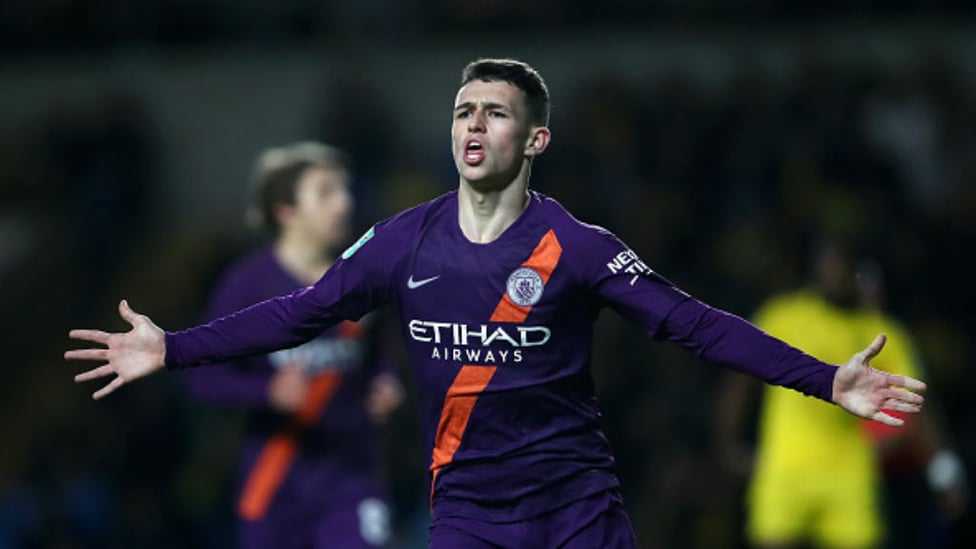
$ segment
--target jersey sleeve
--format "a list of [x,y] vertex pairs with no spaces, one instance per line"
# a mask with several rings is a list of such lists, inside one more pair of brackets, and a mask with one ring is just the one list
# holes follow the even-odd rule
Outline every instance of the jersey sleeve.
[[706,361],[728,367],[775,385],[781,385],[827,401],[832,401],[833,380],[837,367],[819,360],[769,335],[740,317],[710,306],[694,298],[648,267],[637,254],[611,233],[603,229],[594,227],[589,229],[584,248],[587,258],[582,264],[584,280],[603,302],[629,320],[642,326],[652,338],[677,343]]
[[[272,376],[272,371],[249,369],[240,361],[219,362],[207,368],[195,368],[187,371],[186,386],[189,393],[196,399],[213,404],[230,405],[249,407],[261,407],[269,404],[269,387]],[[209,301],[204,317],[208,320],[216,319],[252,304],[254,300],[247,300],[241,290],[242,285],[247,281],[240,280],[244,274],[236,271],[231,271],[216,286]]]
[[659,338],[666,319],[674,307],[691,297],[648,267],[629,247],[608,231],[600,227],[580,224],[572,238],[576,243],[572,249],[573,253],[570,257],[576,272],[580,273],[581,283],[596,295],[600,306],[608,306],[628,320],[643,327],[651,338]]
[[351,246],[315,284],[287,295],[266,300],[215,320],[186,330],[166,333],[166,367],[174,369],[215,363],[296,346],[315,337],[323,331],[343,320],[357,320],[366,313],[388,301],[393,288],[391,281],[407,248],[403,243],[408,231],[395,218],[373,227]]

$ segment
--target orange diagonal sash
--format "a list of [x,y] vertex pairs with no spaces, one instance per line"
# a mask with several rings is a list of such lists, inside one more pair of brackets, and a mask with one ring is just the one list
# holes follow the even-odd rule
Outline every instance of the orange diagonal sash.
[[[542,238],[528,259],[521,266],[531,268],[541,276],[543,286],[547,283],[561,255],[562,248],[554,232],[550,229]],[[532,307],[519,305],[513,302],[506,291],[503,295],[490,319],[493,322],[523,322],[527,317]]]
[[[463,365],[446,393],[441,415],[436,433],[430,469],[432,477],[430,499],[432,505],[434,490],[438,474],[444,467],[452,462],[455,454],[459,448],[476,402],[493,377],[498,366],[478,365]],[[530,256],[521,266],[534,269],[541,276],[543,285],[549,280],[561,255],[562,248],[554,232],[550,229],[541,239]],[[503,295],[490,318],[490,322],[523,322],[531,310],[532,306],[521,306],[512,301],[506,291]]]
[[238,510],[243,519],[256,520],[263,517],[270,503],[285,477],[297,451],[297,445],[302,432],[315,423],[322,413],[338,387],[342,375],[334,370],[314,378],[310,382],[306,399],[302,407],[296,412],[286,425],[266,442],[247,479],[238,504]]

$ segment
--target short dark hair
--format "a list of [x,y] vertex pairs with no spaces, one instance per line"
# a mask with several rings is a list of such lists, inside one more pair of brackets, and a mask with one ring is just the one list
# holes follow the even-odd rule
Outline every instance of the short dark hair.
[[274,206],[281,203],[295,204],[297,183],[308,168],[317,166],[347,172],[349,163],[346,154],[340,150],[318,142],[305,141],[267,149],[260,154],[255,163],[251,176],[252,194],[251,205],[247,213],[247,220],[250,224],[266,229],[275,234],[280,230],[278,223],[274,216]]
[[541,75],[533,68],[524,62],[512,59],[482,58],[468,64],[463,70],[461,76],[461,87],[474,80],[479,80],[487,82],[496,81],[504,81],[516,87],[524,92],[531,121],[541,125],[548,125],[550,110],[550,100],[548,88]]

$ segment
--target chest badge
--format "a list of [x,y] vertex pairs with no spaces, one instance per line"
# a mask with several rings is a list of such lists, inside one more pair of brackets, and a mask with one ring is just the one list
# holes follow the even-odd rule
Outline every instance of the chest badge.
[[507,294],[512,301],[517,305],[522,306],[534,306],[541,298],[543,290],[543,283],[542,278],[537,271],[529,267],[520,267],[511,273],[507,281]]

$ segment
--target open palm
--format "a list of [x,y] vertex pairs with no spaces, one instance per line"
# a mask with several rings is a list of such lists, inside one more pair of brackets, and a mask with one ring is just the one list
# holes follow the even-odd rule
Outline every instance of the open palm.
[[846,363],[840,367],[835,376],[833,386],[833,401],[844,409],[860,417],[877,421],[892,426],[901,426],[905,421],[886,414],[884,410],[912,413],[918,413],[921,409],[924,398],[912,391],[924,391],[926,387],[925,383],[910,377],[892,374],[875,369],[868,362],[880,352],[886,341],[886,336],[880,333],[866,349],[857,353]]
[[86,348],[66,351],[63,356],[68,360],[92,360],[105,362],[105,364],[74,376],[77,383],[114,375],[114,379],[93,394],[93,399],[99,399],[111,393],[126,383],[153,373],[163,368],[165,359],[165,333],[146,316],[135,313],[124,300],[119,303],[119,312],[123,319],[132,325],[132,329],[124,333],[110,333],[99,330],[77,329],[69,331],[69,337],[103,345],[105,348]]

